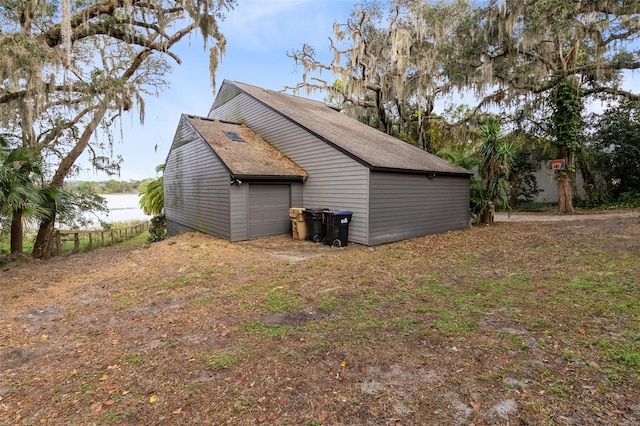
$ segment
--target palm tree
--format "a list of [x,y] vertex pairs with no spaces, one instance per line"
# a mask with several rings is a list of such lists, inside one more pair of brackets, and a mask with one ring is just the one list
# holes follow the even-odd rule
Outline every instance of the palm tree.
[[11,238],[10,247],[11,253],[23,253],[24,215],[29,209],[35,214],[42,213],[40,208],[42,198],[32,178],[34,175],[41,175],[40,163],[32,158],[31,153],[25,148],[20,147],[11,150],[7,150],[8,144],[4,139],[0,138],[0,216],[11,216]]
[[[140,198],[139,203],[145,214],[153,215],[149,229],[149,242],[159,241],[165,238],[167,234],[166,220],[164,214],[164,199],[163,176],[153,179],[149,179],[145,181],[140,185],[139,192]],[[156,172],[163,172],[165,164],[162,164],[156,167]]]
[[458,144],[454,149],[446,147],[442,148],[437,151],[436,155],[447,160],[453,164],[457,165],[470,171],[479,165],[478,160],[475,155],[476,145],[470,141]]
[[484,196],[486,199],[486,205],[481,211],[481,222],[487,224],[491,222],[492,218],[492,206],[509,208],[509,177],[510,169],[514,159],[515,148],[515,144],[511,141],[503,137],[501,133],[501,123],[495,118],[491,117],[479,128],[479,135],[482,142],[478,150],[479,162],[479,174],[482,180],[484,189]]
[[[145,214],[156,216],[162,214],[164,207],[163,175],[155,179],[147,179],[140,185],[139,192],[140,199],[139,203]],[[156,172],[160,172],[164,170],[164,163],[156,167]]]

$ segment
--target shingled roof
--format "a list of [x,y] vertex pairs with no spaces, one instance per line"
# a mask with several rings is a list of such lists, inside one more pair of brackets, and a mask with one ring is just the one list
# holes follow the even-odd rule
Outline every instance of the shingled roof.
[[190,115],[181,115],[211,147],[219,158],[234,177],[240,179],[252,178],[257,179],[269,179],[280,178],[288,180],[306,180],[307,172],[250,129],[246,125],[221,121]]
[[[296,123],[323,140],[375,171],[471,175],[468,170],[452,164],[447,161],[349,117],[325,103],[269,90],[238,82],[225,80],[223,84],[229,84],[259,101],[286,118]],[[224,103],[224,98],[216,101]],[[219,106],[214,104],[213,108]]]

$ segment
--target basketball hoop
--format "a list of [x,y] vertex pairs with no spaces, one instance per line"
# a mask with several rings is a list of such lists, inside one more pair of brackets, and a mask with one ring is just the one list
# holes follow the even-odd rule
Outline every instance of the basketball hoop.
[[566,169],[565,160],[563,159],[556,159],[554,160],[549,160],[548,165],[548,169],[551,171],[563,171]]

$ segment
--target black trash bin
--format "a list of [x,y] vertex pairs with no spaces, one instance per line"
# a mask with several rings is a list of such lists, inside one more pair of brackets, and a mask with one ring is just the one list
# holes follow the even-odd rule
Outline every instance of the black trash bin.
[[325,238],[326,233],[324,213],[328,212],[328,209],[310,209],[304,208],[304,215],[305,219],[307,236],[306,239],[315,242],[323,242]]
[[345,247],[348,243],[348,232],[353,213],[350,211],[329,211],[324,214],[325,218],[326,232],[324,243],[333,247]]

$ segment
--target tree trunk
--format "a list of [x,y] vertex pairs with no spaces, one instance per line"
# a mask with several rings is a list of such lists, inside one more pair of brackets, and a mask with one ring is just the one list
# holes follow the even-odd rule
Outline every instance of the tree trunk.
[[565,170],[557,175],[558,189],[558,214],[574,214],[574,209],[572,201],[573,196],[572,179],[572,155],[570,151],[566,149],[560,150],[565,163]]
[[10,253],[23,253],[23,213],[22,209],[17,209],[12,212],[11,234],[10,241]]
[[[77,159],[84,151],[93,133],[103,118],[107,110],[108,99],[103,99],[97,107],[95,112],[91,121],[84,130],[76,144],[62,160],[51,181],[50,185],[61,188],[65,178]],[[49,217],[42,220],[38,233],[32,254],[34,258],[41,258],[48,259],[51,254],[50,247],[54,229],[56,213],[55,206]]]
[[377,111],[381,124],[384,128],[384,133],[391,134],[391,126],[388,119],[385,108],[384,101],[381,90],[376,90],[376,107]]
[[489,225],[493,223],[495,219],[495,205],[493,202],[489,202],[485,209],[484,210],[481,215],[481,224]]
[[42,220],[37,235],[32,254],[33,258],[48,259],[51,255],[51,240],[53,235],[55,222],[55,213],[53,213],[51,217]]
[[[91,120],[85,128],[79,138],[76,144],[62,160],[52,178],[50,185],[54,186],[61,187],[69,171],[79,157],[84,151],[88,145],[90,139],[107,112],[110,100],[115,96],[115,92],[106,95],[96,106]],[[54,229],[56,210],[50,211],[50,217],[42,221],[40,226],[32,254],[36,258],[49,258],[51,254],[50,247]],[[121,77],[123,81],[128,81],[140,67],[146,58],[153,53],[153,49],[146,49],[137,54],[134,60]],[[172,45],[181,39],[181,36],[172,38],[167,45],[167,49]]]
[[556,86],[551,94],[551,100],[553,104],[553,112],[551,118],[556,139],[554,143],[558,150],[559,158],[564,160],[565,170],[556,174],[558,185],[558,214],[570,214],[574,213],[572,201],[572,178],[574,153],[580,150],[583,144],[582,128],[583,130],[582,112],[584,107],[578,82],[571,79],[565,79]]
[[569,173],[565,173],[557,177],[558,185],[558,214],[573,214],[574,210],[572,202],[572,185],[571,178]]

